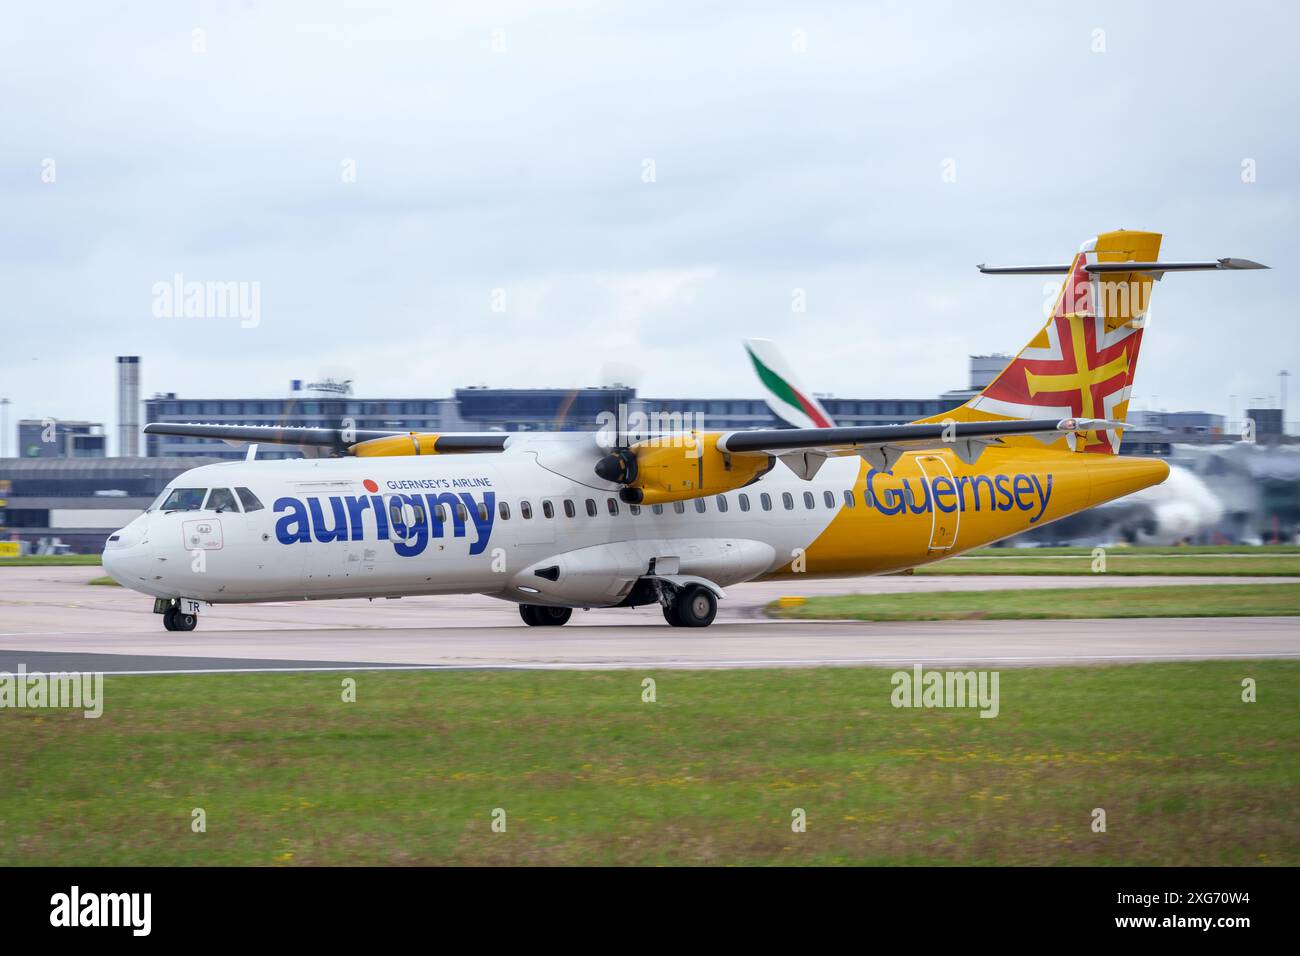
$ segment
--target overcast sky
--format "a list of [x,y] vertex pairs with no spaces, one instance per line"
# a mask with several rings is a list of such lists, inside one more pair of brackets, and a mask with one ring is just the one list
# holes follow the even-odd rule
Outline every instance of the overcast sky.
[[[811,389],[844,397],[926,398],[966,383],[968,354],[1019,349],[1042,322],[1043,282],[1037,277],[980,277],[974,264],[1062,261],[1096,232],[1122,227],[1164,232],[1163,258],[1250,257],[1272,265],[1271,273],[1170,275],[1157,289],[1135,385],[1135,407],[1229,411],[1278,392],[1278,370],[1300,371],[1297,308],[1284,292],[1297,256],[1298,15],[1292,3],[699,4],[214,2],[67,3],[8,4],[0,20],[0,393],[15,401],[9,418],[51,415],[115,423],[114,355],[142,355],[144,395],[170,390],[187,397],[281,397],[292,378],[352,377],[359,396],[443,396],[459,385],[572,386],[631,380],[645,396],[759,396],[739,343],[746,335],[776,338]],[[180,274],[188,281],[258,283],[260,318],[159,316],[155,286]],[[794,290],[805,290],[806,313],[792,310]]]

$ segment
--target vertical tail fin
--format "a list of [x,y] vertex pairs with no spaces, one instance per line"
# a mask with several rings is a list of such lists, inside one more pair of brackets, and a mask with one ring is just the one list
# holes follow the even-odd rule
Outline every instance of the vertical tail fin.
[[[1085,243],[1074,258],[1053,309],[1045,325],[986,389],[945,417],[961,421],[1048,418],[1100,418],[1122,422],[1126,419],[1153,279],[1151,271],[1089,273],[1085,267],[1102,263],[1157,263],[1161,239],[1159,233],[1120,231],[1105,233]],[[1086,434],[1076,445],[1076,450],[1109,454],[1119,453],[1121,430]],[[1032,267],[1046,272],[1053,267]]]
[[748,339],[744,344],[748,355],[762,384],[766,403],[779,419],[796,428],[826,428],[834,426],[834,422],[815,397],[796,381],[792,368],[772,341],[764,339]]

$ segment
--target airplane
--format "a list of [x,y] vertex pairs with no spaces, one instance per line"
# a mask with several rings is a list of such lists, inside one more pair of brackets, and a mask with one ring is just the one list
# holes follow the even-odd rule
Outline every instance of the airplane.
[[[103,554],[105,572],[122,585],[152,597],[167,630],[193,631],[201,608],[231,603],[473,593],[516,603],[527,626],[558,626],[569,622],[573,608],[658,606],[672,627],[707,627],[726,588],[748,580],[895,573],[999,541],[1164,481],[1170,470],[1164,461],[1118,455],[1153,283],[1169,273],[1267,268],[1247,259],[1161,262],[1158,233],[1118,230],[1088,240],[1068,264],[978,268],[984,274],[1065,275],[1054,309],[1028,343],[986,389],[948,413],[901,425],[835,426],[781,366],[750,350],[760,376],[804,426],[712,432],[631,422],[622,413],[586,432],[425,433],[329,428],[153,423],[144,432],[249,443],[246,459],[193,468],[174,479],[144,513],[108,538]],[[258,443],[294,444],[315,457],[257,461]]]

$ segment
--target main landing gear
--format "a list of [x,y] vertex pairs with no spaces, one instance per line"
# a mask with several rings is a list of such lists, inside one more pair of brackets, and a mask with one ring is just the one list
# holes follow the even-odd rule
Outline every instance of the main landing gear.
[[565,607],[555,607],[538,605],[520,604],[519,611],[524,623],[530,626],[561,626],[568,622],[572,614],[572,609]]
[[664,618],[671,625],[677,627],[706,627],[714,620],[717,610],[717,599],[711,590],[701,585],[693,584],[675,591],[670,601],[662,606]]

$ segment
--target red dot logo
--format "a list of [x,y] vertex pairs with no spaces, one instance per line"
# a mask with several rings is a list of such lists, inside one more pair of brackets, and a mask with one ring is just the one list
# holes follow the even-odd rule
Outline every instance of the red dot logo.
[[368,492],[375,493],[380,489],[376,482],[370,479],[364,479],[363,485]]

